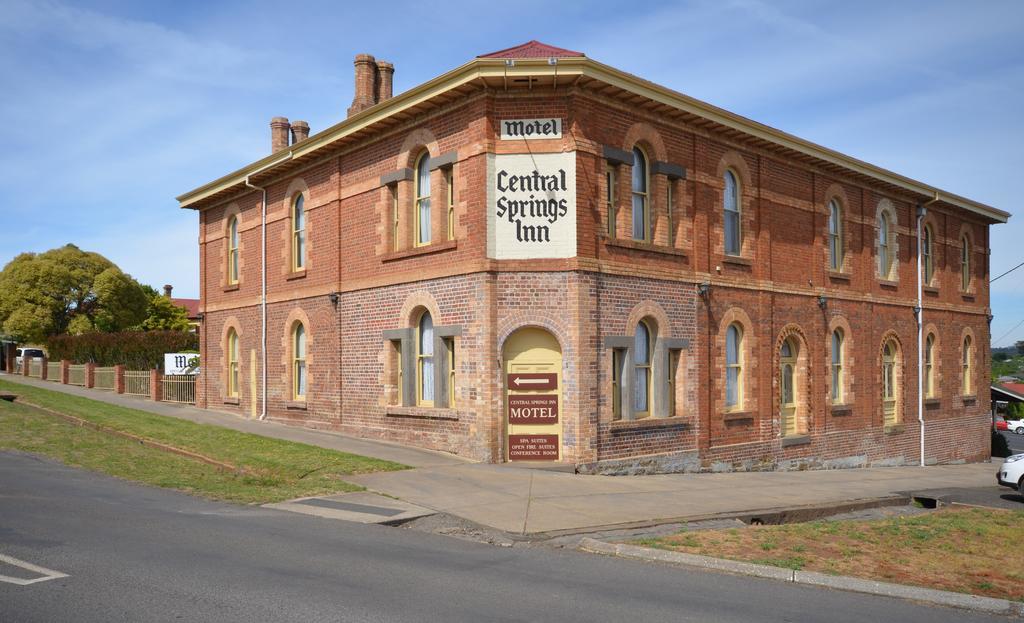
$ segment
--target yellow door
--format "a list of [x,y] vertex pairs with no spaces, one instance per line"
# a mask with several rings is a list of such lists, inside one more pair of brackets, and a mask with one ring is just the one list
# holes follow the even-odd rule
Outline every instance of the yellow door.
[[557,340],[549,332],[535,328],[524,328],[514,333],[505,343],[503,354],[506,390],[505,401],[506,435],[505,453],[507,461],[558,461],[561,457],[561,414],[562,356]]
[[796,346],[788,339],[782,345],[780,355],[781,368],[780,373],[780,389],[782,424],[782,430],[783,436],[798,434],[796,411],[796,402],[794,376],[796,365]]

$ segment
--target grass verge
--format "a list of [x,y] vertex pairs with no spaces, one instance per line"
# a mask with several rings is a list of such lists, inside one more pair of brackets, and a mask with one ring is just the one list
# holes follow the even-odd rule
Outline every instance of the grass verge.
[[227,471],[197,460],[142,445],[134,441],[78,426],[45,411],[23,404],[0,401],[0,449],[10,449],[45,455],[71,465],[157,486],[176,489],[210,498],[241,503],[264,503],[314,495],[361,490],[359,486],[343,481],[346,475],[404,469],[400,464],[168,417],[39,388],[0,380],[0,390],[14,393],[35,404],[119,431],[167,444],[237,466],[241,473]]
[[921,515],[862,521],[819,521],[807,523],[679,533],[671,536],[637,541],[641,545],[701,555],[738,560],[798,570],[807,570],[1007,599],[1024,601],[1024,569],[1017,544],[1024,540],[1024,511],[971,508],[949,508]]

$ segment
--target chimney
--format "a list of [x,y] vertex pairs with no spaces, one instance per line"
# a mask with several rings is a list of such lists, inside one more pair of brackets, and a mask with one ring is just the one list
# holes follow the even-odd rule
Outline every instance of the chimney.
[[292,144],[298,143],[308,138],[310,130],[308,122],[297,120],[291,124],[292,140]]
[[379,103],[392,98],[394,66],[392,63],[385,61],[377,61],[376,65],[378,76],[376,100]]
[[290,127],[288,119],[284,117],[273,117],[270,123],[271,128],[272,150],[272,154],[289,146],[289,131]]
[[164,292],[164,296],[168,298],[171,298],[172,294],[173,286],[169,284],[165,284],[163,287]]
[[355,73],[355,91],[352,104],[348,110],[348,116],[350,117],[372,106],[376,103],[377,68],[374,57],[368,54],[357,54],[354,59]]

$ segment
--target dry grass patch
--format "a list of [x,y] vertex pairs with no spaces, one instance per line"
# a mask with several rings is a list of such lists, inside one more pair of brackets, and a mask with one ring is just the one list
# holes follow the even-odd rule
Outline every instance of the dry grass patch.
[[683,552],[744,561],[800,570],[807,570],[1024,601],[1024,559],[1018,546],[1024,539],[1024,511],[970,508],[950,508],[910,517],[856,521],[820,521],[807,523],[679,533],[671,536],[639,541],[643,545]]

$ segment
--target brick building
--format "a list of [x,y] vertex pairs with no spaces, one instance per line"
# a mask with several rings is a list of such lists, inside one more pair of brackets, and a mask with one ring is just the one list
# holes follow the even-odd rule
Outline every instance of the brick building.
[[1008,214],[821,147],[586,58],[583,54],[532,42],[477,59],[392,98],[393,66],[362,54],[355,58],[356,95],[345,120],[310,137],[307,123],[273,118],[271,155],[177,198],[183,208],[198,210],[200,227],[203,370],[196,393],[201,406],[452,452],[483,461],[554,460],[605,473],[912,464],[927,462],[973,461],[988,458],[988,225],[1007,221]]

